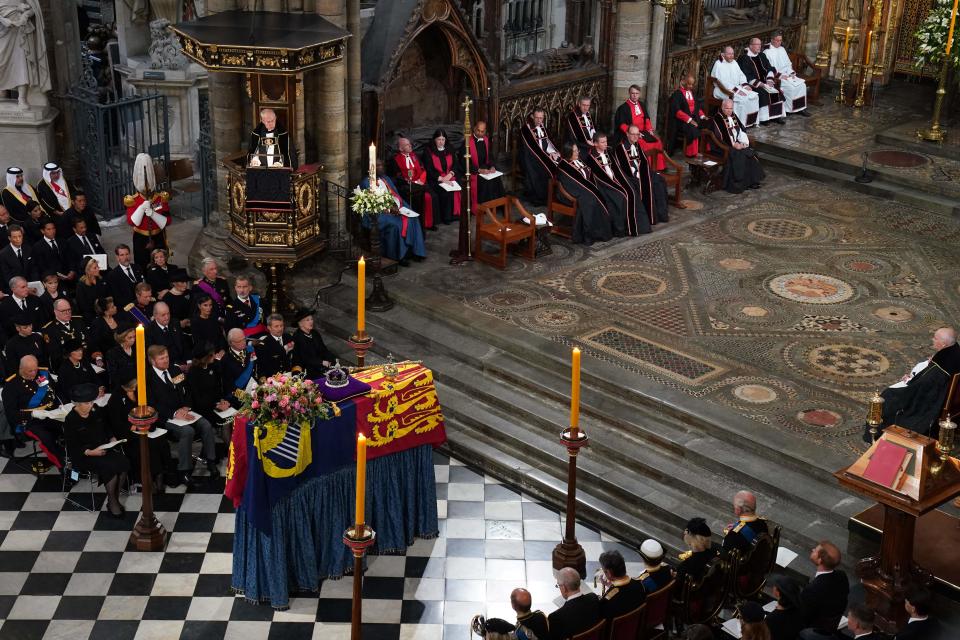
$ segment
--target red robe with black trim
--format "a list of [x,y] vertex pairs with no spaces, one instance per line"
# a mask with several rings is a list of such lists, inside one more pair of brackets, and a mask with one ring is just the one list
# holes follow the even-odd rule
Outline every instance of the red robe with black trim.
[[[406,156],[399,152],[394,157],[395,168],[394,175],[396,180],[416,184],[424,187],[423,200],[423,217],[424,226],[428,228],[433,227],[433,197],[427,184],[427,173],[416,154],[411,153]],[[407,166],[407,157],[412,161],[412,167]],[[400,189],[404,189],[401,184]]]
[[[618,131],[618,138],[621,142],[626,140],[626,134],[629,126],[636,125],[642,133],[654,134],[654,127],[643,101],[634,102],[629,99],[619,107],[616,113],[616,123]],[[653,149],[659,149],[663,152],[663,144],[658,138],[652,142],[647,142],[642,135],[638,140],[638,145],[646,156]],[[658,171],[664,170],[666,164],[663,156],[658,155],[654,169]]]

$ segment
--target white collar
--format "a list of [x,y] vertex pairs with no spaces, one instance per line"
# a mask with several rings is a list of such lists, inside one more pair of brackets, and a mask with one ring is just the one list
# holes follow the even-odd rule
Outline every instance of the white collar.
[[164,330],[168,328],[168,325],[160,325],[160,323],[155,320],[154,319],[155,324],[162,330]]
[[164,373],[168,373],[169,369],[165,370],[161,370],[156,367],[151,365],[156,374],[163,380],[164,378]]
[[923,621],[928,619],[929,616],[925,616],[921,617],[910,617],[907,624],[911,624],[911,623]]
[[756,57],[760,54],[758,53],[754,53],[749,49],[747,49],[746,52],[749,58],[750,57]]
[[581,596],[583,594],[579,591],[577,591],[565,598],[565,602],[568,602],[576,598]]
[[822,575],[830,574],[834,572],[834,570],[829,570],[827,571],[817,571],[815,574],[814,578],[818,577]]
[[854,640],[855,640],[859,638],[867,636],[872,635],[872,631],[868,632],[862,633],[861,634],[857,634],[854,636]]

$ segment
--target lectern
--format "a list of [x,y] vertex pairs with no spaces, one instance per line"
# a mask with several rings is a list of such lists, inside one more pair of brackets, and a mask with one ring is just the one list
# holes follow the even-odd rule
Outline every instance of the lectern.
[[937,441],[912,431],[895,426],[886,429],[881,437],[851,466],[834,474],[842,486],[879,503],[883,511],[883,527],[880,556],[862,559],[858,565],[857,571],[866,592],[867,604],[877,611],[879,625],[884,632],[891,633],[905,624],[907,616],[903,606],[905,588],[912,583],[928,584],[932,574],[914,561],[915,530],[917,519],[960,493],[960,464],[957,459],[938,450]]

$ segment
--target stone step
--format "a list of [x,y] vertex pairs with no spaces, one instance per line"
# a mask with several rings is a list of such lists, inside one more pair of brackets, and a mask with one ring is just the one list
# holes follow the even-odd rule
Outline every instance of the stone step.
[[[589,421],[594,453],[614,469],[629,469],[629,473],[597,472],[591,483],[619,504],[630,504],[642,496],[653,496],[650,501],[643,499],[641,512],[657,513],[656,522],[670,522],[679,530],[693,513],[710,517],[719,528],[726,520],[731,496],[737,489],[748,486],[757,493],[765,514],[784,525],[803,547],[825,537],[841,539],[848,516],[823,509],[821,503],[804,504],[765,479],[784,475],[775,464],[763,473],[744,477],[743,469],[756,470],[757,466],[744,462],[743,450],[719,442],[705,446],[709,438],[686,435],[685,440],[696,440],[696,446],[705,447],[701,456],[705,460],[733,459],[734,463],[717,474],[676,453],[684,448],[681,442],[674,443],[672,452],[634,435],[636,423],[616,428],[601,420]],[[471,422],[477,432],[494,431],[500,439],[491,443],[509,451],[502,438],[519,428],[512,448],[525,451],[528,459],[537,459],[547,447],[557,454],[548,470],[562,480],[566,473],[565,456],[556,439],[560,424],[567,423],[566,396],[542,397],[518,387],[489,366],[491,352],[502,359],[508,356],[463,334],[458,337],[462,353],[487,354],[482,371],[469,362],[471,355],[460,359],[434,348],[441,343],[442,327],[430,325],[431,340],[417,340],[418,332],[403,329],[414,324],[399,308],[387,314],[370,315],[368,323],[371,332],[378,336],[379,351],[426,358],[434,372],[448,419]],[[349,324],[349,317],[334,308],[320,315],[332,331]],[[832,485],[823,487],[823,492],[838,494],[840,501],[849,499]],[[469,398],[465,408],[451,400],[461,394]],[[507,415],[512,422],[500,429],[493,425]],[[812,496],[821,492],[811,489],[809,479],[804,488]],[[513,370],[521,364],[516,359],[503,370]],[[537,437],[537,445],[531,448],[526,439]],[[584,394],[585,412],[589,402]],[[724,450],[724,455],[718,456],[717,449]],[[476,451],[469,459],[476,459]]]
[[902,132],[879,132],[875,136],[875,141],[881,145],[903,148],[925,155],[939,157],[949,160],[960,161],[960,148],[953,144],[938,144],[922,140],[915,135],[907,135]]
[[814,179],[823,183],[836,185],[845,189],[881,198],[893,200],[928,211],[945,215],[960,216],[960,207],[956,199],[931,193],[927,193],[919,189],[892,183],[886,179],[886,174],[877,174],[871,183],[864,184],[856,182],[853,178],[858,173],[858,169],[834,170],[791,159],[777,157],[774,151],[763,155],[763,161],[765,165],[778,168],[793,175]]
[[[855,162],[848,160],[835,159],[809,153],[792,147],[780,146],[774,143],[757,140],[754,144],[755,148],[762,153],[763,162],[773,156],[781,160],[828,169],[852,177],[860,173],[862,165],[860,161]],[[880,181],[884,183],[901,187],[911,191],[956,200],[956,190],[950,182],[939,183],[917,180],[897,168],[868,163],[868,168],[875,177],[874,183]]]

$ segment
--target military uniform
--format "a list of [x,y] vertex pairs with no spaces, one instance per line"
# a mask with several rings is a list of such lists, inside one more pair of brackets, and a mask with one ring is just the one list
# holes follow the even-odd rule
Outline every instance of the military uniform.
[[711,560],[717,557],[718,553],[718,549],[713,546],[711,548],[701,551],[685,551],[679,555],[680,562],[676,568],[676,577],[678,584],[682,584],[685,576],[689,575],[695,580],[701,579],[705,574],[708,566]]
[[256,366],[258,379],[268,378],[278,373],[291,371],[293,359],[292,354],[293,342],[285,333],[278,338],[270,334],[262,337],[260,345],[256,347],[257,362]]
[[41,367],[46,367],[48,363],[47,354],[41,334],[35,332],[25,337],[18,334],[14,335],[7,340],[4,350],[6,366],[7,371],[17,371],[22,357],[28,355],[36,357],[38,362]]
[[[165,192],[153,194],[150,198],[150,206],[153,210],[153,216],[137,215],[137,211],[147,200],[142,194],[138,193],[132,196],[128,196],[123,200],[127,210],[127,220],[133,231],[132,243],[133,247],[134,262],[142,267],[148,264],[151,251],[158,248],[167,249],[166,227],[171,221],[169,201],[169,195]],[[156,222],[161,219],[161,223]]]
[[196,281],[191,290],[191,297],[195,302],[201,292],[211,296],[214,302],[214,313],[219,318],[225,318],[226,305],[231,301],[227,280],[221,277],[217,277],[215,281],[210,281],[204,277]]
[[[228,348],[220,363],[222,374],[223,396],[235,408],[241,408],[243,392],[249,379],[256,376],[256,354],[249,348],[237,354],[232,348]],[[252,358],[254,364],[248,369]]]
[[265,316],[260,297],[252,293],[245,301],[238,298],[233,298],[228,301],[225,307],[225,319],[227,331],[234,328],[242,328],[247,337],[256,336],[265,332],[264,320]]
[[546,640],[549,636],[549,628],[547,616],[541,610],[535,610],[525,614],[517,616],[517,627],[523,626],[534,633],[539,640]]
[[642,585],[647,594],[652,594],[667,585],[673,578],[669,566],[662,564],[658,567],[653,569],[647,568],[641,575],[636,578]]
[[722,549],[728,552],[735,549],[743,553],[749,550],[758,536],[769,532],[767,522],[765,519],[755,515],[741,515],[738,522],[734,525],[725,529],[725,533],[723,541]]
[[3,407],[9,424],[15,429],[22,427],[25,435],[37,441],[39,447],[54,466],[62,469],[63,449],[58,441],[64,432],[62,426],[54,420],[34,417],[31,412],[38,409],[52,409],[61,405],[50,385],[48,374],[45,369],[40,369],[35,380],[26,380],[17,373],[6,378],[2,393]]
[[609,588],[605,590],[601,599],[601,613],[603,617],[609,620],[633,611],[643,603],[646,597],[646,589],[639,578],[632,578],[626,576],[620,579],[614,580]]
[[87,338],[78,316],[74,316],[67,324],[54,320],[47,323],[42,327],[43,339],[45,343],[49,357],[51,370],[58,370],[66,359],[66,354],[63,349],[66,341],[78,340],[87,348]]

